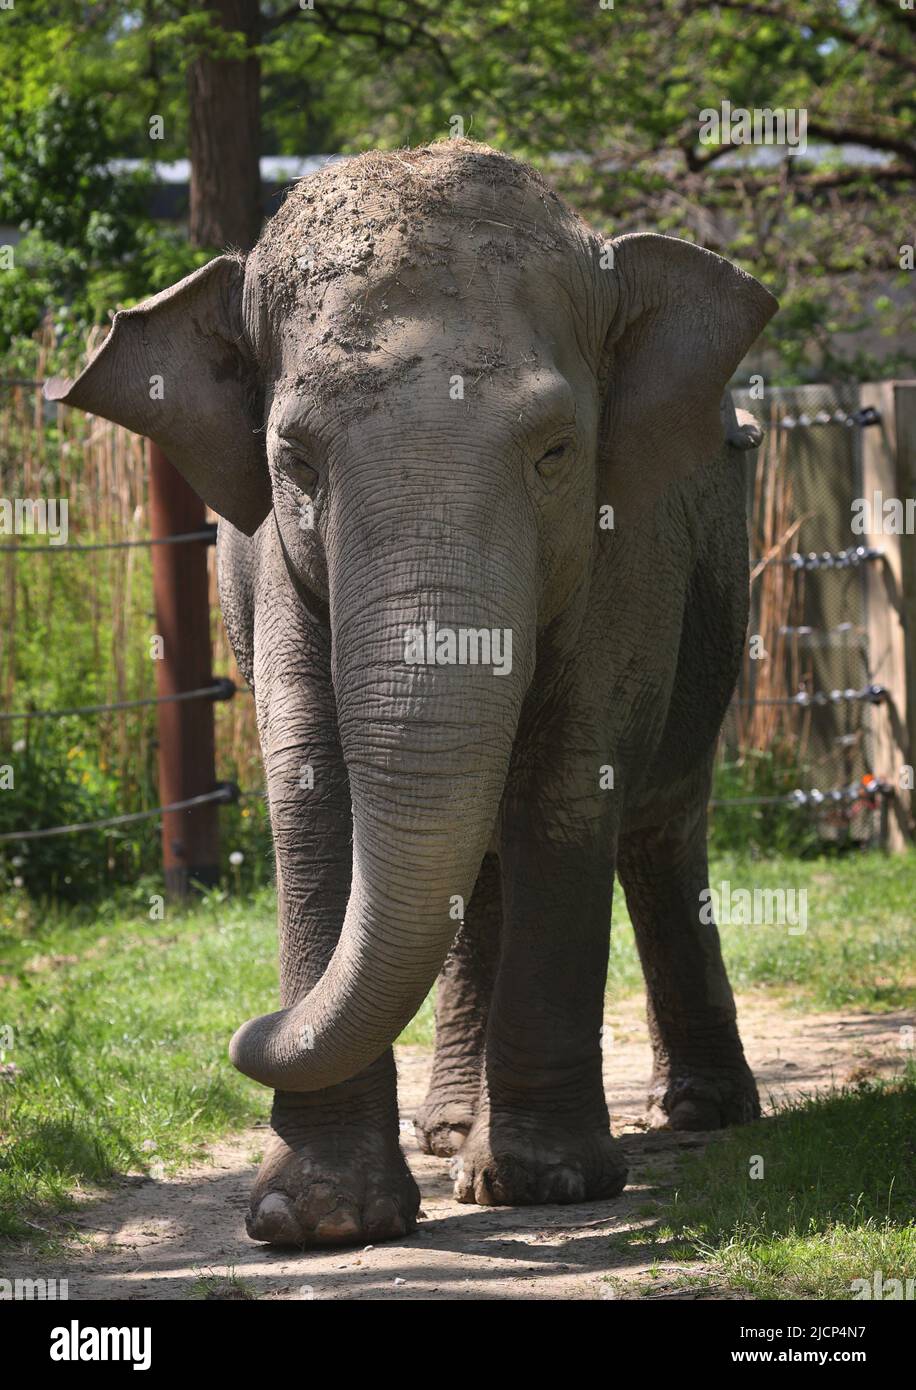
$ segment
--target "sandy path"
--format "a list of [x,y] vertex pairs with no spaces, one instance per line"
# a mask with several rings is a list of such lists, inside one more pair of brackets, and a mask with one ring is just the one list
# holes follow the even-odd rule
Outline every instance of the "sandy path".
[[[211,1158],[163,1181],[127,1176],[113,1192],[88,1197],[73,1221],[75,1235],[54,1256],[40,1257],[25,1244],[0,1254],[0,1273],[5,1277],[67,1277],[70,1299],[186,1299],[202,1274],[236,1274],[261,1299],[586,1299],[635,1296],[645,1290],[647,1262],[636,1253],[622,1254],[611,1247],[610,1238],[656,1220],[644,1210],[648,1200],[665,1200],[664,1185],[679,1150],[704,1144],[704,1138],[644,1132],[641,1115],[651,1060],[640,999],[616,1006],[608,1021],[614,1037],[606,1051],[605,1078],[614,1131],[624,1139],[631,1165],[630,1187],[618,1200],[560,1207],[484,1208],[462,1206],[452,1201],[447,1162],[418,1153],[410,1121],[425,1089],[430,1054],[412,1047],[398,1050],[404,1147],[422,1192],[424,1217],[414,1237],[364,1250],[296,1254],[270,1251],[247,1240],[243,1224],[254,1155],[264,1139],[260,1126],[211,1147]],[[911,1014],[793,1014],[751,995],[738,1002],[745,1046],[767,1108],[779,1099],[901,1069]],[[653,1280],[652,1296],[665,1297],[665,1270]]]

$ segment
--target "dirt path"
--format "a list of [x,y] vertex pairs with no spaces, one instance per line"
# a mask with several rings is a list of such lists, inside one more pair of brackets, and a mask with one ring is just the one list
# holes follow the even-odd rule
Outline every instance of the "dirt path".
[[[645,1213],[646,1202],[659,1197],[679,1151],[704,1144],[704,1137],[646,1133],[641,1120],[650,1059],[641,999],[614,1006],[604,1072],[614,1131],[625,1142],[631,1166],[631,1185],[618,1200],[560,1207],[480,1209],[453,1202],[447,1162],[419,1154],[410,1122],[425,1090],[429,1053],[405,1047],[398,1054],[404,1148],[422,1190],[424,1218],[415,1237],[363,1250],[294,1254],[270,1251],[247,1240],[243,1224],[254,1156],[263,1144],[260,1126],[211,1148],[211,1159],[163,1181],[128,1176],[113,1193],[89,1198],[75,1217],[76,1235],[55,1256],[40,1258],[25,1245],[0,1256],[2,1276],[68,1278],[70,1299],[180,1299],[188,1297],[202,1276],[234,1274],[258,1297],[272,1299],[584,1299],[637,1296],[646,1291],[648,1264],[637,1254],[623,1254],[609,1243],[613,1237],[658,1219]],[[792,1014],[754,996],[738,1001],[745,1045],[767,1109],[781,1099],[900,1069],[905,1059],[903,1027],[913,1024],[912,1015]],[[652,1280],[652,1296],[665,1297],[665,1269]]]

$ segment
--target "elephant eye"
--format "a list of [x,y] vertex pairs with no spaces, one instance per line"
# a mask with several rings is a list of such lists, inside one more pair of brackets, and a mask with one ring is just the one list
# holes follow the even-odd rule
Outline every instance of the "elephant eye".
[[299,451],[293,448],[285,441],[281,441],[281,448],[277,457],[277,468],[286,476],[300,489],[307,494],[313,493],[317,486],[319,479],[318,471],[305,459]]
[[537,472],[545,482],[555,482],[560,475],[570,453],[572,442],[571,438],[564,438],[553,445],[541,456],[536,465]]

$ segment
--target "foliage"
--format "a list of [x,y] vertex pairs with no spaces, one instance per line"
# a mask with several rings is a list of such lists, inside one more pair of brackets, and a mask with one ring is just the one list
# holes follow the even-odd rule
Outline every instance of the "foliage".
[[16,225],[21,233],[12,267],[0,276],[0,351],[6,350],[16,338],[33,333],[46,311],[51,311],[56,339],[81,338],[89,325],[104,321],[111,306],[141,298],[173,282],[207,259],[207,253],[190,250],[176,229],[158,227],[143,213],[149,178],[140,174],[116,174],[111,165],[117,150],[106,130],[101,96],[76,97],[57,87],[42,105],[14,111],[5,132],[0,169],[0,222]]
[[824,845],[811,812],[784,804],[740,804],[743,799],[783,798],[797,788],[809,785],[809,776],[798,758],[798,744],[783,743],[768,749],[749,749],[736,762],[719,761],[716,766],[713,793],[714,804],[709,817],[709,843],[713,852],[746,851],[769,855],[788,854],[801,856],[821,852]]
[[[0,834],[98,821],[120,816],[128,805],[155,806],[158,802],[151,730],[144,742],[147,764],[137,768],[137,784],[127,789],[106,760],[106,745],[82,719],[46,723],[35,737],[17,744],[12,759],[16,782],[0,796]],[[119,826],[9,843],[0,846],[0,893],[16,889],[29,896],[41,912],[52,904],[89,903],[108,897],[117,887],[143,881],[162,894],[160,820],[156,816]],[[266,807],[257,797],[240,805],[221,806],[219,813],[222,879],[237,891],[254,889],[273,881],[272,841]]]
[[69,247],[82,245],[103,261],[116,261],[124,257],[130,246],[130,228],[141,209],[143,184],[138,176],[116,178],[105,166],[113,152],[104,127],[104,104],[100,96],[76,99],[63,89],[55,88],[45,103],[30,110],[16,110],[5,130],[2,160],[3,181],[0,185],[0,220],[18,224],[23,232],[34,230],[44,241]]
[[[152,604],[150,556],[142,550],[75,556],[22,554],[7,558],[0,615],[12,615],[5,633],[0,672],[15,674],[13,709],[57,710],[154,695],[155,689],[147,642]],[[0,834],[97,821],[158,805],[156,757],[156,708],[146,705],[133,711],[0,723],[0,766],[11,770],[13,784],[0,791]],[[160,822],[156,817],[122,826],[0,845],[0,891],[19,888],[41,904],[58,899],[69,903],[94,901],[143,874],[161,874]],[[273,870],[271,838],[265,802],[255,796],[219,809],[222,867],[235,888],[252,888],[270,881]],[[231,714],[226,705],[216,705],[219,776],[253,790],[259,785],[248,769],[238,769],[230,741],[222,737],[221,722]],[[51,427],[48,432],[44,470],[50,492],[57,492],[64,444]],[[70,477],[71,511],[78,514],[85,491]],[[241,865],[230,864],[229,854],[243,854]],[[8,436],[16,419],[5,419]],[[0,477],[6,461],[0,449]]]
[[[473,0],[369,0],[360,6],[329,0],[310,10],[276,0],[249,0],[259,13],[263,151],[291,155],[422,142],[450,135],[459,117],[466,134],[552,164],[553,180],[601,227],[613,233],[648,227],[699,242],[748,266],[780,297],[782,311],[766,332],[771,381],[860,378],[903,371],[916,360],[906,329],[910,273],[900,268],[900,247],[912,243],[911,209],[916,163],[911,15],[889,0],[777,0],[764,6],[751,0],[659,0],[610,8],[565,0],[507,0],[483,8]],[[52,0],[38,17],[17,6],[0,28],[0,87],[16,186],[31,203],[41,146],[30,152],[15,131],[51,131],[50,162],[38,210],[43,242],[86,252],[89,278],[105,256],[121,278],[109,287],[126,299],[162,286],[159,261],[175,258],[177,247],[141,250],[121,217],[137,187],[98,187],[107,154],[177,159],[187,154],[186,67],[201,50],[236,59],[246,54],[241,34],[224,34],[207,11],[187,0],[121,0],[87,9],[76,0]],[[729,146],[699,143],[698,113],[727,99],[735,107],[804,108],[808,117],[809,154],[747,164]],[[8,331],[20,332],[42,297],[45,253],[27,249],[32,287],[20,279],[17,306],[3,310]],[[55,148],[56,114],[45,94],[66,73],[68,143]],[[838,150],[853,144],[866,150],[870,164],[840,162]],[[69,265],[46,275],[53,288],[74,277]],[[79,311],[98,315],[103,297],[100,286]],[[164,138],[151,144],[151,115],[162,115]]]
[[[45,727],[14,756],[15,784],[0,796],[0,833],[90,822],[116,816],[123,810],[123,788],[104,762],[70,739],[79,738],[72,721]],[[20,887],[37,899],[70,902],[110,892],[113,882],[134,880],[142,869],[155,863],[158,847],[155,821],[108,831],[96,830],[6,844],[0,862],[0,888]]]

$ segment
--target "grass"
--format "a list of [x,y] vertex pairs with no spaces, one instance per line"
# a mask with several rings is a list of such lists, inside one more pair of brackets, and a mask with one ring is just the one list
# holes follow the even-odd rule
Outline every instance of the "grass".
[[[875,1274],[880,1271],[882,1281],[914,1279],[916,1272],[916,1068],[893,1083],[867,1083],[822,1099],[794,1103],[770,1117],[716,1139],[702,1155],[684,1159],[665,1223],[651,1233],[650,1248],[670,1260],[704,1263],[701,1278],[687,1276],[680,1283],[721,1286],[760,1299],[850,1299],[863,1289],[853,1281],[865,1279],[873,1297]],[[647,1240],[644,1230],[629,1245]]]
[[[73,1190],[104,1183],[116,1174],[163,1169],[167,1172],[198,1155],[206,1142],[268,1116],[270,1093],[233,1070],[227,1059],[227,1041],[241,1020],[277,1007],[275,903],[271,891],[241,901],[215,893],[190,911],[170,911],[163,922],[105,908],[94,921],[86,913],[53,915],[24,932],[15,912],[0,936],[0,973],[7,987],[0,994],[0,1024],[12,1028],[13,1044],[0,1058],[19,1069],[11,1078],[0,1077],[0,1235],[29,1235],[45,1210],[65,1210]],[[406,1041],[429,1039],[433,1006],[428,1001],[404,1035]]]
[[257,1299],[258,1295],[254,1285],[236,1274],[233,1268],[225,1275],[211,1271],[201,1271],[189,1295],[191,1300],[214,1301],[252,1301]]
[[[802,934],[790,934],[784,925],[720,926],[723,951],[733,988],[738,992],[763,987],[788,1006],[801,1009],[890,1011],[912,1005],[916,996],[916,932],[914,908],[916,901],[916,852],[893,856],[856,852],[838,858],[753,860],[735,855],[718,857],[710,863],[710,885],[717,889],[726,880],[733,896],[738,889],[804,889],[807,893],[807,928]],[[622,891],[617,889],[614,902],[609,991],[611,999],[627,997],[642,990],[642,976]]]
[[[0,1080],[0,1235],[21,1236],[42,1223],[42,1212],[64,1209],[75,1190],[105,1183],[118,1173],[173,1169],[198,1155],[206,1142],[267,1116],[269,1093],[233,1071],[225,1047],[239,1021],[277,1007],[275,905],[270,889],[245,900],[216,892],[187,911],[168,910],[165,921],[150,921],[139,906],[37,911],[20,895],[8,895],[0,919],[0,1048],[5,1024],[14,1035],[0,1059],[17,1070]],[[729,928],[723,934],[725,952],[736,989],[759,986],[800,1007],[889,1009],[912,1001],[913,955],[912,901],[916,898],[916,856],[885,858],[874,854],[833,860],[758,862],[722,859],[713,865],[712,882],[729,879],[733,886],[808,887],[808,932],[794,937],[777,927]],[[621,998],[643,988],[621,893],[616,903],[609,992]],[[432,1040],[432,1005],[428,1000],[401,1040],[427,1046]]]

